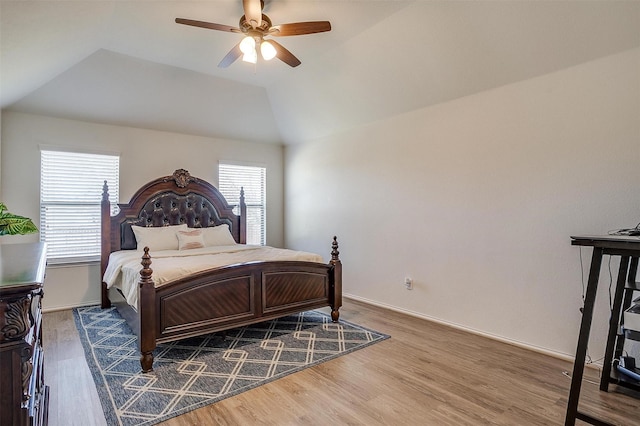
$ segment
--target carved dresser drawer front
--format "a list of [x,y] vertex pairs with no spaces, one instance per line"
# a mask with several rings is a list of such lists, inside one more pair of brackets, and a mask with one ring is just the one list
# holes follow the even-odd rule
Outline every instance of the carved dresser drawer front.
[[41,300],[43,296],[44,274],[46,263],[46,245],[42,243],[0,245],[0,426],[46,425],[48,418],[48,389],[44,380],[44,352],[42,346],[42,327]]

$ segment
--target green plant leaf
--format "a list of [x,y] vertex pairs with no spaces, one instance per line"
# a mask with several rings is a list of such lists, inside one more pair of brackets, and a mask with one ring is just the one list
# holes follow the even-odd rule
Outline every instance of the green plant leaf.
[[6,206],[0,201],[0,235],[22,235],[37,232],[39,231],[32,221],[28,218],[7,212]]

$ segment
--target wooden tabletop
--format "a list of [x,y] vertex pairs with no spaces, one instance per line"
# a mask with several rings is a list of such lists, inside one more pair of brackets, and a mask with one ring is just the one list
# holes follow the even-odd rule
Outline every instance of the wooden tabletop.
[[587,235],[583,236],[571,236],[571,244],[579,246],[590,246],[604,249],[606,254],[613,254],[637,256],[640,255],[640,236],[614,235]]

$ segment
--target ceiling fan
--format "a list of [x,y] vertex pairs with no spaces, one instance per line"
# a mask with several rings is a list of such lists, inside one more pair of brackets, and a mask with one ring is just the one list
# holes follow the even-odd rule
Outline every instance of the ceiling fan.
[[265,4],[263,0],[243,0],[244,15],[240,19],[238,28],[226,25],[181,18],[175,18],[176,23],[221,31],[245,34],[245,36],[221,61],[218,66],[224,68],[228,67],[242,55],[244,62],[257,63],[257,49],[259,48],[263,59],[268,60],[276,57],[292,67],[298,66],[301,62],[292,53],[279,43],[271,39],[265,40],[266,36],[280,37],[310,34],[331,31],[331,25],[329,21],[316,21],[292,23],[273,25],[269,17],[261,12]]

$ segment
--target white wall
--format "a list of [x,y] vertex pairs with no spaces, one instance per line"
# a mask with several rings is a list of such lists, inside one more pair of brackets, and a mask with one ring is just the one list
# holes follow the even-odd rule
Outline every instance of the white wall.
[[[193,175],[217,185],[217,165],[219,161],[247,162],[267,166],[267,244],[278,247],[283,245],[283,150],[281,145],[251,143],[233,140],[226,140],[125,127],[82,122],[20,113],[4,110],[2,114],[2,144],[1,191],[4,201],[14,213],[30,217],[37,223],[39,219],[40,146],[46,145],[120,154],[120,202],[127,202],[139,187],[155,178],[172,174],[177,168],[184,168]],[[88,266],[64,267],[48,267],[43,309],[50,310],[99,302],[100,295],[100,276],[98,263]],[[5,236],[0,239],[0,243],[37,241],[37,234],[29,236]]]
[[[580,249],[570,245],[570,235],[606,233],[610,229],[635,226],[640,220],[640,48],[564,70],[401,115],[308,143],[285,148],[285,242],[288,247],[326,253],[331,235],[338,234],[344,269],[345,294],[561,355],[575,353],[582,300]],[[608,273],[604,274],[589,353],[595,359],[602,356],[606,323]],[[591,249],[581,249],[586,279]],[[415,279],[414,291],[402,288],[405,275]],[[615,275],[618,262],[614,260],[611,267]]]

